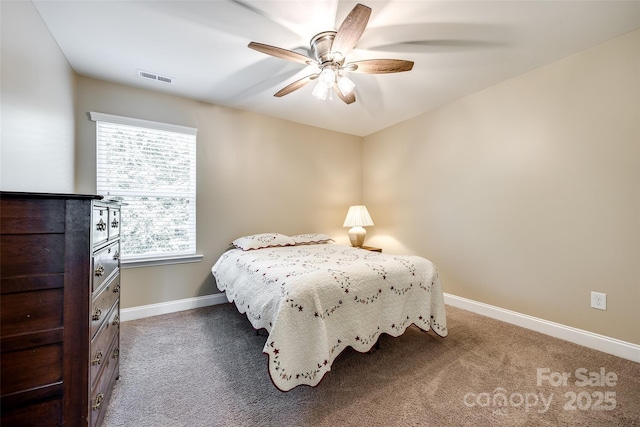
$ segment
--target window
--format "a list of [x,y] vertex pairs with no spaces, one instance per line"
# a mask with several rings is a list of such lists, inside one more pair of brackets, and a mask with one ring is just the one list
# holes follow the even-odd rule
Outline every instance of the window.
[[196,256],[196,139],[197,129],[180,126],[91,112],[90,119],[96,122],[97,158],[97,193],[123,202],[122,212],[121,249],[123,264],[142,265],[170,262],[190,262],[199,260],[202,256]]

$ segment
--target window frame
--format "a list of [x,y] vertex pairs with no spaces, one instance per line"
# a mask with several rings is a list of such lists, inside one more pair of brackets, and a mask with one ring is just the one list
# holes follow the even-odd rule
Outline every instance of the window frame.
[[[89,118],[96,123],[96,145],[96,189],[97,191],[98,169],[98,164],[99,160],[98,151],[98,122],[104,122],[112,124],[129,126],[185,134],[194,136],[194,150],[197,150],[197,129],[184,126],[152,121],[108,114],[96,112],[88,112]],[[194,231],[193,240],[194,246],[193,253],[178,253],[156,254],[123,257],[121,260],[121,267],[125,268],[144,267],[158,265],[177,264],[198,262],[202,260],[203,255],[198,253],[197,248],[197,208],[194,204],[193,216],[194,215]],[[193,193],[194,202],[197,202],[197,181],[195,181]],[[107,199],[118,195],[103,195]]]

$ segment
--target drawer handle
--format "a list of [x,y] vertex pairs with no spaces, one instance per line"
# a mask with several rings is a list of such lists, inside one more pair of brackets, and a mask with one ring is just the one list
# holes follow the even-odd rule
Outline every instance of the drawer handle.
[[95,355],[92,361],[92,365],[100,365],[102,361],[103,356],[103,352],[102,351],[98,351]]
[[117,250],[113,257],[114,260],[117,261],[119,260],[120,256],[119,250],[118,252]]
[[120,292],[120,284],[118,283],[115,287],[114,285],[113,292],[116,293]]
[[119,224],[119,223],[116,218],[114,218],[111,224],[111,227],[114,228],[118,228]]
[[103,275],[105,271],[105,267],[100,264],[99,264],[95,271],[95,276],[99,277]]
[[115,348],[113,351],[113,353],[112,358],[117,359],[119,358],[119,348]]
[[96,227],[97,231],[105,231],[107,227],[105,222],[104,222],[102,218],[101,218],[97,224],[96,223]]
[[104,400],[104,394],[102,393],[100,393],[93,399],[92,404],[92,408],[94,411],[100,409]]
[[116,316],[113,321],[112,324],[112,325],[117,326],[120,322],[119,315],[116,315]]
[[101,320],[100,319],[102,312],[101,308],[97,307],[94,312],[92,316],[92,320],[95,321]]

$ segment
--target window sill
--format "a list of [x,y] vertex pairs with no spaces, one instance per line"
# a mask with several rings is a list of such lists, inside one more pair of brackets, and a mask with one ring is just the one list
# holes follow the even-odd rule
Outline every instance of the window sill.
[[192,255],[188,255],[147,258],[139,258],[121,259],[121,268],[125,269],[132,268],[175,264],[192,263],[199,262],[203,259],[203,254],[196,254]]

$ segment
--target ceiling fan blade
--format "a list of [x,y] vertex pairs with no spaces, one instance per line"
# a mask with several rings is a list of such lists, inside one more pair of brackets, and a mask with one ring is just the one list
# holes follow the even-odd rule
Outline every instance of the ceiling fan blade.
[[334,88],[334,89],[339,98],[347,104],[350,104],[356,101],[355,92],[356,91],[353,91],[347,95],[343,95],[336,83],[335,83]]
[[392,59],[374,59],[368,60],[355,61],[347,64],[343,68],[351,72],[371,74],[378,74],[393,73],[409,71],[413,68],[414,62],[412,61]]
[[307,65],[312,64],[316,64],[316,61],[308,57],[293,51],[269,45],[255,42],[250,42],[248,47],[257,51],[279,58],[303,64]]
[[353,49],[363,33],[368,22],[372,9],[361,4],[357,4],[348,15],[339,27],[334,39],[331,50],[334,52],[339,52],[344,57]]
[[320,75],[317,73],[315,74],[309,75],[298,80],[288,85],[273,95],[276,97],[281,97],[301,88],[312,80],[316,79]]

